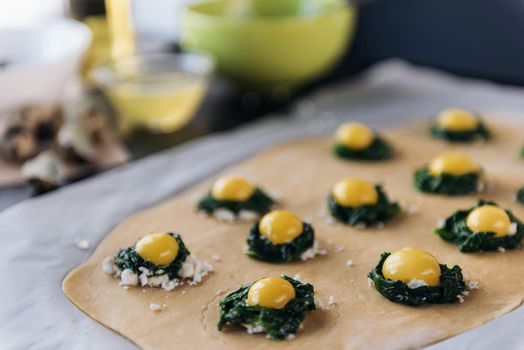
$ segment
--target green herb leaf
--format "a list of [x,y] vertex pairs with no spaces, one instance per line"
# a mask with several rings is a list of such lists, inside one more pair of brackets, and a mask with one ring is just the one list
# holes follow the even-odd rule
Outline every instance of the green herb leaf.
[[516,199],[519,203],[524,204],[524,187],[523,187],[519,189],[516,194]]
[[477,128],[472,130],[459,132],[447,130],[442,128],[438,124],[433,124],[430,130],[431,133],[434,138],[446,140],[452,142],[470,142],[474,141],[478,139],[487,140],[491,138],[491,134],[484,124],[479,121]]
[[216,210],[221,209],[226,209],[236,214],[238,214],[241,210],[245,210],[255,212],[261,215],[269,212],[275,203],[274,200],[260,189],[256,188],[252,196],[245,201],[240,201],[218,200],[213,197],[210,192],[200,200],[197,206],[198,210],[203,211],[210,215]]
[[469,209],[456,211],[454,214],[446,219],[443,227],[435,229],[435,233],[448,242],[458,245],[460,251],[466,253],[484,251],[494,251],[499,248],[510,249],[520,248],[522,239],[524,236],[524,226],[509,210],[505,210],[509,217],[511,222],[517,224],[517,229],[516,234],[500,237],[496,237],[495,233],[491,232],[483,232],[473,233],[466,225],[467,218],[471,211],[483,205],[497,205],[495,202],[480,200],[477,205]]
[[328,207],[332,216],[339,221],[351,226],[355,226],[361,224],[368,226],[374,225],[385,222],[393,218],[401,212],[398,203],[389,201],[380,184],[375,186],[378,197],[378,202],[374,205],[365,205],[354,208],[343,206],[337,203],[331,193],[328,196]]
[[300,260],[300,258],[303,253],[314,245],[314,231],[311,225],[303,222],[303,233],[290,242],[282,244],[275,245],[259,233],[259,223],[257,222],[250,227],[247,239],[248,248],[246,254],[258,260],[275,263],[282,263],[294,260]]
[[376,267],[367,275],[373,282],[375,289],[382,295],[389,300],[398,303],[410,306],[420,306],[426,304],[433,304],[454,303],[460,300],[460,296],[467,290],[463,277],[461,268],[457,265],[450,269],[444,264],[439,264],[441,269],[440,284],[437,286],[423,286],[415,288],[409,288],[406,283],[398,280],[393,281],[385,278],[382,272],[382,268],[385,260],[392,253],[384,252],[381,256],[380,260]]
[[177,257],[169,265],[156,265],[142,258],[135,250],[134,246],[124,249],[119,250],[114,259],[115,264],[121,271],[128,269],[137,274],[141,274],[140,267],[146,268],[154,274],[159,270],[163,270],[171,280],[172,279],[179,277],[178,273],[183,263],[190,254],[189,250],[187,249],[180,236],[175,233],[169,233],[177,242],[179,247]]
[[422,192],[438,194],[451,195],[449,196],[474,194],[478,192],[478,186],[480,179],[480,175],[476,173],[468,173],[463,175],[457,176],[446,174],[445,173],[438,176],[434,176],[430,173],[428,168],[424,166],[424,168],[417,170],[414,175],[414,184],[417,189]]
[[247,305],[247,297],[249,289],[253,283],[244,285],[221,300],[219,304],[220,310],[220,319],[217,325],[218,330],[221,331],[225,325],[235,325],[240,326],[244,325],[261,326],[270,338],[281,340],[296,332],[305,318],[307,312],[315,309],[314,296],[314,289],[312,285],[308,283],[302,283],[289,277],[284,275],[282,277],[292,284],[295,290],[296,296],[282,309],[271,309],[258,306],[253,306]]
[[376,136],[371,144],[367,149],[361,150],[352,150],[341,144],[334,143],[333,148],[333,153],[337,156],[341,158],[352,160],[375,161],[385,160],[391,158],[393,154],[393,149],[391,145],[381,137]]

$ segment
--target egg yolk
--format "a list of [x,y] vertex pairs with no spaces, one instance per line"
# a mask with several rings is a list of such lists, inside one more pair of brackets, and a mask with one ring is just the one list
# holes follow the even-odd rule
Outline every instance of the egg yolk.
[[469,173],[480,173],[480,168],[478,164],[477,164],[468,157],[462,154],[456,153],[448,153],[439,156],[430,162],[429,167],[430,173],[434,176],[439,176],[443,174],[447,174],[455,176],[463,175]]
[[162,233],[153,233],[140,238],[135,245],[135,250],[140,257],[156,265],[166,265],[171,263],[177,257],[179,248],[178,242],[171,235]]
[[281,210],[275,210],[263,216],[259,223],[259,231],[261,235],[265,236],[268,240],[274,244],[283,244],[291,241],[303,233],[303,222],[297,215],[289,211]]
[[374,132],[369,127],[362,123],[356,122],[351,122],[349,123],[345,123],[338,127],[335,134],[335,140],[337,144],[343,145],[349,149],[356,150],[363,150],[368,148],[374,140],[375,136]]
[[256,188],[246,180],[240,177],[231,176],[227,176],[219,179],[215,182],[211,190],[212,197],[218,200],[240,201],[244,201],[250,198],[253,194]]
[[437,122],[440,127],[446,130],[456,132],[470,131],[476,129],[478,126],[478,118],[474,114],[469,111],[461,109],[447,109],[439,113],[437,117]]
[[441,270],[438,261],[432,255],[425,251],[417,248],[406,247],[388,256],[384,262],[382,270],[384,277],[391,280],[399,280],[405,283],[409,283],[412,279],[421,280],[427,283],[428,286],[435,286],[439,285],[440,281]]
[[295,298],[295,290],[292,284],[283,278],[279,277],[268,277],[257,281],[249,288],[247,299],[247,304],[251,306],[257,305],[262,307],[274,309],[283,309],[288,303],[288,302]]
[[466,223],[467,227],[473,232],[493,232],[498,237],[507,236],[510,230],[511,222],[508,214],[500,207],[493,205],[483,205],[471,211],[467,218]]
[[340,205],[353,208],[364,205],[375,205],[378,201],[378,195],[375,186],[371,183],[365,180],[357,178],[345,178],[336,183],[332,191],[333,198]]

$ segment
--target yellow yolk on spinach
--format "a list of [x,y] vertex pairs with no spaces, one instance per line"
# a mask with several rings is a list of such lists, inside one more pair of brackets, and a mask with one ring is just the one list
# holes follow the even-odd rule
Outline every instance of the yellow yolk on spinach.
[[292,212],[284,210],[275,210],[263,216],[259,223],[259,232],[273,244],[283,244],[291,241],[302,234],[303,230],[303,222],[297,215]]
[[163,233],[153,233],[140,238],[135,245],[135,250],[140,257],[156,265],[166,265],[171,263],[178,255],[179,246],[176,240],[170,235]]
[[332,191],[333,198],[340,205],[353,208],[364,205],[375,205],[378,201],[378,195],[375,186],[371,183],[365,180],[357,178],[345,178],[336,183]]
[[356,150],[363,150],[368,148],[374,140],[375,136],[374,132],[369,127],[362,123],[356,122],[351,122],[340,125],[336,131],[335,135],[335,139],[336,143],[344,146],[349,149]]
[[215,182],[211,190],[212,197],[218,200],[240,201],[244,201],[250,198],[253,194],[255,190],[254,186],[246,180],[240,177],[231,176],[227,176],[219,179]]
[[510,230],[511,222],[508,214],[500,207],[493,205],[483,205],[471,211],[467,218],[466,223],[467,227],[473,232],[493,232],[498,237],[507,236]]
[[428,286],[435,286],[439,285],[441,272],[438,261],[429,253],[421,249],[406,247],[388,256],[385,261],[382,268],[382,272],[385,278],[392,280],[399,280],[405,283],[408,283],[413,280],[420,280],[426,282]]
[[249,289],[247,299],[247,304],[251,306],[256,306],[256,305],[267,308],[276,309],[283,309],[296,295],[295,290],[291,283],[280,277],[266,277],[254,283]]
[[454,132],[459,132],[470,131],[475,130],[478,126],[478,118],[474,114],[469,111],[461,109],[447,109],[439,113],[437,117],[437,122],[439,126],[443,129]]
[[432,176],[439,176],[443,174],[447,174],[455,176],[463,175],[469,173],[480,173],[480,168],[478,164],[477,164],[468,157],[462,154],[458,153],[447,153],[439,156],[431,161],[429,165],[429,170]]

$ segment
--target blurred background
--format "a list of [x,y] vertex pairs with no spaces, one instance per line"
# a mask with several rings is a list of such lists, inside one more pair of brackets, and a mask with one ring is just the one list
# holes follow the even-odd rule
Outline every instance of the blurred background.
[[273,113],[284,113],[298,99],[324,86],[352,79],[373,64],[389,58],[399,58],[414,64],[432,67],[459,75],[489,80],[498,84],[524,85],[524,38],[517,34],[524,32],[524,2],[515,0],[500,2],[485,0],[205,0],[0,0],[0,209],[35,194],[43,193],[85,177],[205,135],[231,129]]

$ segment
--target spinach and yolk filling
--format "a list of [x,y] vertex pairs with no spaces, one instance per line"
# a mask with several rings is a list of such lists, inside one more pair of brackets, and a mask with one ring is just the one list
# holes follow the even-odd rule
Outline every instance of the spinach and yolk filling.
[[141,238],[131,247],[119,250],[114,259],[114,264],[119,270],[123,271],[127,269],[137,274],[141,273],[140,268],[145,268],[153,273],[160,270],[166,273],[170,279],[179,278],[179,272],[182,265],[190,253],[179,235],[174,233],[151,233]]
[[282,340],[295,334],[305,318],[307,312],[315,309],[314,294],[314,289],[311,284],[298,281],[284,275],[280,277],[267,277],[248,284],[244,285],[221,300],[219,304],[220,312],[220,319],[217,326],[220,331],[227,325],[245,326],[250,333],[265,332],[271,339]]
[[301,259],[302,254],[313,247],[315,242],[314,231],[312,226],[302,221],[300,217],[291,211],[281,210],[275,210],[263,216],[261,220],[257,223],[253,224],[249,231],[247,239],[248,250],[246,254],[256,259],[269,262],[280,263]]
[[445,220],[442,226],[436,229],[434,232],[446,241],[457,245],[461,252],[469,253],[483,251],[493,251],[502,249],[511,249],[520,248],[522,239],[524,236],[524,226],[509,210],[505,210],[493,202],[481,200],[477,205],[469,209],[457,211]]
[[358,178],[344,178],[335,184],[331,192],[328,196],[328,208],[332,216],[339,221],[352,226],[361,225],[370,226],[385,222],[392,219],[400,213],[400,206],[395,202],[390,201],[380,185],[375,185],[365,180]]
[[453,303],[461,300],[462,296],[467,289],[459,265],[451,268],[444,264],[440,264],[433,255],[421,249],[407,247],[393,253],[386,252],[382,254],[378,264],[368,275],[373,285],[378,292],[389,300],[395,302],[411,306],[420,306],[426,304],[434,304]]
[[391,145],[365,124],[357,122],[349,122],[343,124],[338,127],[335,133],[335,138],[333,148],[333,153],[338,157],[351,160],[363,160],[374,161],[385,160],[391,158],[393,153],[393,149]]
[[216,211],[220,209],[224,209],[229,211],[236,215],[240,214],[242,211],[251,212],[258,215],[261,215],[271,210],[275,203],[273,199],[269,196],[261,189],[255,186],[245,179],[241,177],[233,176],[226,176],[217,180],[213,185],[209,193],[200,200],[197,206],[198,210],[203,211],[211,215]]
[[467,156],[460,153],[444,153],[432,160],[427,166],[417,170],[414,175],[414,184],[417,189],[422,192],[447,195],[452,196],[473,194],[479,192],[482,182],[482,170],[480,166]]
[[434,138],[446,140],[452,142],[470,142],[479,139],[486,140],[490,138],[490,133],[479,117],[479,116],[472,112],[462,109],[454,108],[443,110],[437,115],[433,124],[430,129],[431,133]]

